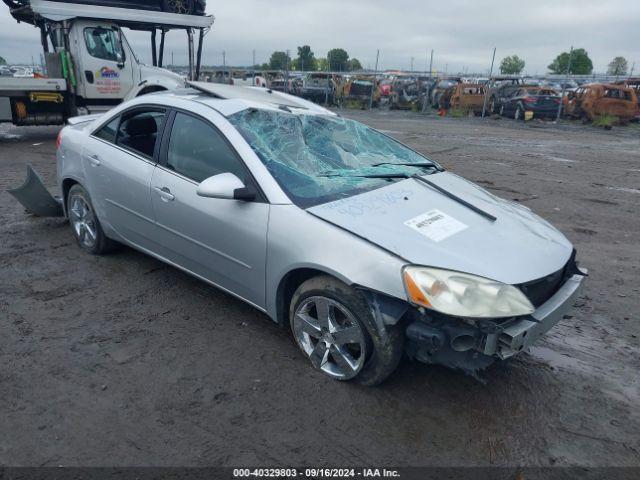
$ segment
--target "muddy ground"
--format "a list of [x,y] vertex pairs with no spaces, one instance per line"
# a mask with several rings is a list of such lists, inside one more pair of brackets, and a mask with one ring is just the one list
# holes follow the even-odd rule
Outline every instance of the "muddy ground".
[[296,348],[289,335],[252,308],[231,297],[149,257],[129,249],[103,258],[80,252],[65,221],[30,217],[4,190],[22,182],[26,163],[32,163],[50,186],[55,186],[55,128],[0,128],[0,465],[223,465],[227,466],[348,465],[640,465],[640,349],[639,345],[640,229],[640,129],[637,125],[605,131],[584,125],[518,124],[511,120],[454,119],[383,111],[342,113],[384,130],[500,196],[524,203],[559,227],[576,244],[582,264],[591,270],[584,292],[574,310],[531,351],[485,372],[486,385],[451,370],[404,361],[393,377],[379,389],[334,382],[313,371]]

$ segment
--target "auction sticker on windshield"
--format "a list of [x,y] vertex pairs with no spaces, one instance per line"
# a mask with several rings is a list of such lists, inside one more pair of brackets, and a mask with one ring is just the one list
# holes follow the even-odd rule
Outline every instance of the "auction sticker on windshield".
[[467,225],[448,215],[436,209],[434,209],[404,222],[404,224],[437,243],[457,233],[466,229]]

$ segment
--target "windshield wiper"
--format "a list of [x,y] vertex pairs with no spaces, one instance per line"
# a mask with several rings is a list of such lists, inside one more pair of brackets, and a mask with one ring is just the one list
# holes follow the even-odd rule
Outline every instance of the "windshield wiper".
[[388,166],[388,165],[393,166],[393,165],[402,166],[407,166],[420,168],[423,167],[432,167],[438,170],[442,170],[439,166],[432,162],[402,162],[398,163],[394,162],[382,162],[371,165],[373,167]]
[[330,174],[322,174],[317,176],[322,177],[331,177],[362,178],[385,179],[391,179],[396,178],[407,179],[412,176],[405,173],[392,173],[370,174],[352,175],[334,174],[328,173]]

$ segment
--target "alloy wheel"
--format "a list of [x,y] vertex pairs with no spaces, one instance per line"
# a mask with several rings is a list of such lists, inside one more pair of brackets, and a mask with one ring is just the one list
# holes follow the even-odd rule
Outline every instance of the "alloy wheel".
[[314,296],[306,299],[299,305],[295,312],[293,322],[293,332],[297,343],[310,359],[314,367],[336,379],[345,380],[355,377],[360,371],[365,363],[366,353],[366,346],[365,335],[360,325],[351,312],[344,306],[333,299],[321,296]]
[[69,214],[70,220],[76,236],[80,244],[85,248],[90,249],[94,247],[97,239],[95,215],[89,203],[80,195],[76,195],[71,198]]

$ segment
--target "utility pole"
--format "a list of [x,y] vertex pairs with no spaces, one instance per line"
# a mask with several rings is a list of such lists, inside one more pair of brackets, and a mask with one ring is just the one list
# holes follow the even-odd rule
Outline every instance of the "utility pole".
[[328,97],[330,85],[331,84],[329,76],[330,68],[330,50],[327,55],[327,86],[325,90],[325,105],[328,105]]
[[256,53],[255,48],[252,52],[252,67],[255,67],[256,63]]
[[632,77],[633,75],[633,74],[635,67],[635,62],[633,62],[632,67],[629,74],[629,77]]
[[411,60],[411,66],[410,71],[413,72],[414,70],[414,58],[412,55]]
[[489,75],[489,80],[486,86],[485,87],[485,94],[483,103],[482,118],[484,118],[485,117],[487,102],[489,91],[489,85],[491,84],[491,80],[494,64],[496,51],[496,47],[494,47],[494,49],[490,68]]
[[373,83],[370,97],[369,108],[370,110],[372,107],[373,101],[373,97],[376,86],[377,75],[379,59],[379,49],[377,50],[375,66]]
[[287,49],[286,52],[285,73],[285,93],[289,93],[289,66],[290,50]]
[[559,121],[561,116],[565,91],[566,86],[571,69],[573,52],[573,46],[571,46],[568,63],[565,77],[565,81],[562,86],[561,96],[560,101],[558,108],[556,122]]
[[431,49],[430,59],[429,70],[429,74],[430,78],[432,76],[432,72],[434,51],[435,50]]
[[226,74],[226,51],[223,50],[222,54],[223,62],[222,81],[222,83],[227,84],[231,82],[227,80],[225,76]]
[[429,65],[429,88],[425,91],[424,96],[424,98],[422,108],[422,110],[423,114],[426,110],[429,99],[431,87],[432,87],[431,83],[431,79],[433,70],[433,59],[434,51],[435,50],[431,49]]

